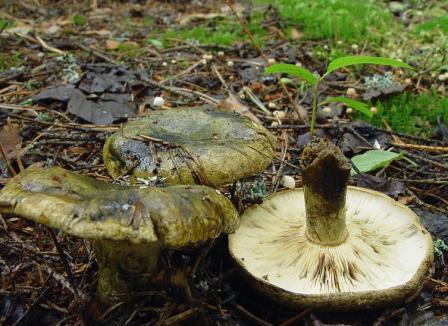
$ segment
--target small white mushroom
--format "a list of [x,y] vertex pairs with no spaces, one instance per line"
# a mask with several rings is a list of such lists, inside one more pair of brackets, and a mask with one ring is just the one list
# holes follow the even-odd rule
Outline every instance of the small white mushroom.
[[273,114],[276,118],[280,119],[280,120],[285,118],[286,116],[286,112],[278,110],[277,110],[273,112]]
[[155,97],[153,101],[153,105],[156,107],[161,107],[163,106],[165,102],[163,98],[158,96],[156,97]]
[[288,175],[284,175],[281,180],[280,182],[283,187],[290,189],[294,189],[295,187],[295,182],[294,178]]
[[352,87],[351,87],[347,89],[346,94],[347,96],[352,97],[356,97],[358,95],[356,89]]
[[276,59],[274,58],[269,58],[268,61],[268,65],[271,65],[276,63]]
[[373,114],[374,115],[376,115],[378,113],[378,109],[375,107],[371,107],[370,110]]
[[270,109],[274,109],[278,106],[273,102],[269,102],[268,105],[268,106]]
[[327,106],[323,108],[322,111],[327,114],[331,113],[332,112],[332,108],[328,106]]
[[233,67],[234,66],[234,62],[232,61],[227,61],[227,66],[229,67]]

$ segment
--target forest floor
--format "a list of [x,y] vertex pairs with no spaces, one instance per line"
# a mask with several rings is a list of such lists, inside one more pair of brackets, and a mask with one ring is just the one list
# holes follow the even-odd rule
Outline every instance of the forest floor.
[[[240,211],[266,195],[282,188],[283,175],[294,177],[297,188],[302,184],[299,163],[300,152],[309,140],[309,117],[313,91],[298,79],[281,80],[262,72],[273,61],[297,64],[322,74],[330,60],[346,55],[372,55],[398,58],[412,65],[414,70],[394,69],[377,66],[360,66],[335,72],[320,88],[321,97],[345,95],[349,87],[355,90],[354,97],[368,102],[377,111],[372,119],[366,119],[338,104],[319,111],[317,128],[320,136],[333,140],[349,158],[373,148],[403,152],[406,159],[395,160],[367,176],[353,176],[349,182],[389,194],[415,211],[433,236],[435,247],[435,262],[419,296],[409,304],[376,310],[330,313],[284,307],[260,294],[249,286],[228,253],[226,236],[219,237],[208,251],[203,248],[163,254],[166,265],[186,269],[204,254],[195,277],[188,280],[192,296],[188,300],[177,287],[168,285],[163,291],[128,306],[121,303],[106,308],[94,298],[98,269],[88,241],[57,232],[55,242],[46,227],[6,214],[0,217],[0,325],[153,325],[193,324],[216,325],[318,325],[337,324],[360,325],[446,325],[448,321],[448,131],[448,100],[446,93],[448,78],[448,6],[442,1],[402,1],[360,5],[358,1],[295,1],[277,1],[271,6],[258,1],[234,3],[232,11],[224,1],[98,1],[98,8],[90,8],[90,2],[34,0],[0,3],[0,186],[31,164],[55,165],[106,181],[112,181],[103,163],[102,150],[105,138],[118,129],[127,117],[147,115],[154,111],[208,104],[257,117],[278,139],[277,154],[273,163],[264,173],[219,190],[230,196]],[[162,107],[153,104],[156,96],[165,99]],[[241,22],[249,27],[251,38]]]

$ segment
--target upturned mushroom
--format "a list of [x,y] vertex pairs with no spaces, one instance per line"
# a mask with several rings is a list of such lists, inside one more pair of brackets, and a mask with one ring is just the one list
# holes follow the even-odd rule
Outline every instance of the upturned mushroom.
[[233,113],[212,110],[206,107],[199,108],[175,109],[154,112],[147,116],[132,120],[124,125],[122,129],[107,139],[104,146],[103,155],[106,166],[110,175],[115,178],[126,175],[131,175],[133,179],[142,178],[160,177],[169,183],[192,184],[201,184],[215,186],[231,183],[238,180],[261,172],[272,162],[275,151],[275,137],[262,126],[253,122],[249,119]]
[[162,188],[143,188],[111,184],[73,173],[58,167],[46,168],[31,166],[11,180],[0,193],[0,212],[13,214],[66,232],[71,235],[91,240],[97,258],[99,271],[98,295],[102,302],[127,301],[133,300],[138,293],[148,288],[151,278],[159,268],[159,256],[162,249],[174,249],[192,246],[219,236],[221,232],[233,232],[238,226],[238,215],[230,201],[214,189],[203,186],[189,186],[179,185]]
[[301,158],[303,188],[279,192],[271,196],[260,205],[250,207],[241,217],[241,227],[229,237],[229,245],[232,256],[259,290],[291,306],[304,306],[325,310],[345,310],[364,309],[408,301],[415,297],[421,288],[424,277],[433,261],[433,246],[430,234],[421,225],[417,216],[407,207],[381,193],[357,187],[347,187],[350,165],[337,147],[324,141],[311,143],[304,151]]

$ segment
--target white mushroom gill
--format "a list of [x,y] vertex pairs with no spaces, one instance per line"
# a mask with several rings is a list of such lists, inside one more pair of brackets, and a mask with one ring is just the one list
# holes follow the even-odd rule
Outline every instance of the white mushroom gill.
[[313,243],[306,236],[306,219],[303,189],[278,193],[269,198],[261,205],[254,206],[245,211],[244,222],[236,234],[230,236],[230,245],[234,256],[245,269],[256,278],[293,293],[321,295],[327,293],[360,292],[380,290],[396,287],[407,283],[415,274],[427,255],[427,236],[419,229],[417,218],[411,211],[388,197],[366,189],[348,187],[346,202],[346,221],[348,236],[345,242],[335,246],[324,246]]

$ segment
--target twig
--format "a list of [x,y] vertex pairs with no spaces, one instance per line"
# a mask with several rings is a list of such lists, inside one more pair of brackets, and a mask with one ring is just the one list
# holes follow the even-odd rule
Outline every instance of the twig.
[[24,169],[23,163],[22,162],[20,153],[17,147],[18,143],[18,141],[12,125],[10,119],[8,118],[6,123],[9,129],[10,136],[12,137],[16,159],[19,169],[19,171],[23,171]]
[[299,321],[304,318],[303,317],[311,312],[311,308],[308,308],[304,310],[291,318],[280,324],[280,326],[283,326],[296,325],[298,321]]
[[423,151],[428,152],[444,153],[448,153],[448,147],[438,146],[431,146],[415,144],[397,143],[389,143],[392,145],[397,147],[406,149],[411,150]]
[[270,323],[263,320],[256,316],[252,313],[240,305],[235,303],[233,305],[237,310],[241,312],[258,325],[267,326],[272,326],[274,325]]
[[53,230],[51,228],[47,227],[47,229],[49,232],[53,241],[58,252],[62,262],[65,270],[69,278],[69,281],[73,288],[76,299],[80,298],[79,297],[79,294],[77,288],[74,277],[67,261],[65,254],[62,249]]
[[157,324],[160,325],[167,326],[171,325],[178,324],[192,317],[198,313],[199,312],[199,308],[195,307],[182,312],[163,321]]
[[210,104],[215,105],[219,103],[219,101],[205,94],[195,91],[188,89],[167,86],[157,83],[157,82],[147,78],[141,78],[142,81],[154,87],[157,87],[171,92],[175,94],[183,96],[193,100],[197,97]]
[[63,55],[67,52],[65,52],[63,51],[54,47],[50,46],[43,40],[38,36],[36,35],[35,37],[39,44],[45,49],[51,52],[52,52]]
[[411,191],[410,189],[406,189],[406,191],[409,195],[413,196],[414,201],[419,205],[434,211],[445,213],[448,212],[447,210],[436,207],[432,205],[426,203],[418,198],[416,194]]
[[46,287],[47,284],[52,276],[52,274],[49,274],[42,286],[40,292],[34,300],[33,302],[23,314],[12,324],[12,326],[16,326],[21,324],[21,323],[29,314],[34,307],[39,303],[50,288],[51,287]]
[[15,176],[16,174],[16,173],[11,164],[7,156],[1,143],[0,144],[0,154],[3,159],[4,160],[6,164],[8,169],[12,176]]

